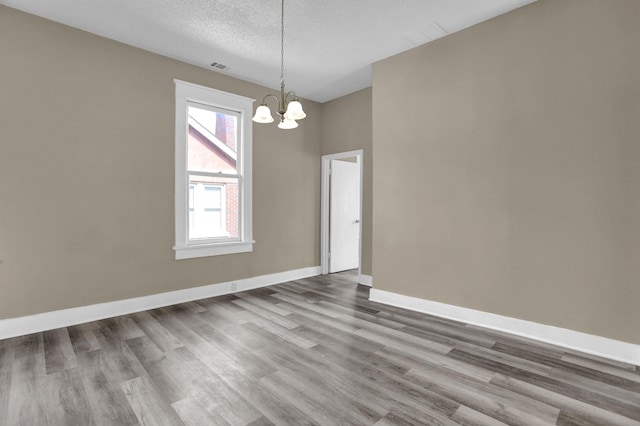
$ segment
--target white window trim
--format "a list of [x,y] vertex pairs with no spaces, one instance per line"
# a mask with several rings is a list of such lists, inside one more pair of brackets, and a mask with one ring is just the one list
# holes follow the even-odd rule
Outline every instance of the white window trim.
[[[176,87],[175,124],[175,244],[173,248],[176,260],[230,254],[248,252],[253,251],[252,226],[252,123],[251,119],[254,99],[249,98],[174,79]],[[238,142],[242,150],[238,167],[239,174],[243,177],[239,193],[241,233],[239,240],[229,241],[218,241],[208,240],[195,242],[188,239],[188,201],[187,142],[188,133],[187,120],[187,105],[189,101],[240,112],[240,138]]]

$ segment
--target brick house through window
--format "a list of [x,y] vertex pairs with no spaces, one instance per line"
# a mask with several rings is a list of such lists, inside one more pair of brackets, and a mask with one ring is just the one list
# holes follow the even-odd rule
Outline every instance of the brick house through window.
[[[211,172],[227,175],[237,174],[237,159],[236,116],[202,107],[188,106],[188,128],[187,167],[189,171],[189,239],[210,238],[239,238],[239,190],[237,178],[210,176]],[[209,175],[199,175],[198,172],[204,172]]]

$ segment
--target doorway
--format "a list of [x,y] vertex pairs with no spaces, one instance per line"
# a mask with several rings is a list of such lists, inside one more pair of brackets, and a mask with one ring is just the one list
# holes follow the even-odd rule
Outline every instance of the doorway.
[[322,156],[321,221],[321,269],[323,274],[355,269],[361,274],[362,232],[362,225],[361,221],[362,209],[363,154],[363,149]]

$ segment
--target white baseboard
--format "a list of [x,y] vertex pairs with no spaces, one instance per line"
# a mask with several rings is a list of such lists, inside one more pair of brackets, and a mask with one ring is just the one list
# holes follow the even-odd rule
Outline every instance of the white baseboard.
[[358,283],[367,286],[372,287],[372,276],[368,275],[360,274],[358,277]]
[[303,278],[319,275],[321,271],[320,266],[315,266],[227,282],[191,288],[134,298],[73,308],[20,317],[0,320],[0,339],[4,339],[88,322],[142,311],[205,298],[218,296],[267,286]]
[[458,321],[529,338],[594,355],[640,366],[640,345],[615,340],[571,330],[518,319],[413,297],[371,288],[369,300]]

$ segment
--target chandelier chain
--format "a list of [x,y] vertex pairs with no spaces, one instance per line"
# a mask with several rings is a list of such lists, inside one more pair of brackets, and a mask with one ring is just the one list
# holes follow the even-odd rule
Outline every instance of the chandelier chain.
[[284,83],[284,0],[281,0],[281,82]]
[[294,91],[285,92],[284,67],[284,0],[281,0],[281,41],[280,62],[281,79],[280,92],[279,96],[274,94],[268,94],[263,97],[262,104],[256,108],[256,112],[252,120],[258,123],[270,123],[274,121],[271,111],[267,105],[267,99],[274,99],[278,105],[277,113],[280,118],[279,129],[293,129],[299,126],[297,121],[305,118],[306,114],[303,110],[301,104]]

